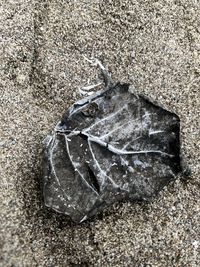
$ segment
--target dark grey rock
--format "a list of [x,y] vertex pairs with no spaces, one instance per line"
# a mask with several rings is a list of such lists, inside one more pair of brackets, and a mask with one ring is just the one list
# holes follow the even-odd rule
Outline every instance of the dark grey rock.
[[117,201],[128,200],[148,200],[165,186],[181,171],[180,152],[180,142],[179,138],[180,128],[179,117],[175,114],[168,111],[153,103],[145,97],[133,94],[129,85],[119,83],[95,94],[76,103],[65,113],[61,121],[57,125],[52,135],[48,136],[45,140],[44,174],[43,181],[43,193],[45,205],[59,212],[70,216],[73,221],[79,223],[94,215],[107,206]]

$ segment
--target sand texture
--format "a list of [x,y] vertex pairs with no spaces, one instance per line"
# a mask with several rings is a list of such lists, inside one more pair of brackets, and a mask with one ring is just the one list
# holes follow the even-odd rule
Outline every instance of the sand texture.
[[[0,0],[0,146],[1,150],[0,161],[0,267],[23,267],[46,266],[50,267],[85,266],[183,267],[200,267],[200,184],[199,179],[200,161],[200,0],[154,0],[150,1],[142,0],[81,0],[42,0]],[[53,128],[63,112],[80,97],[78,87],[101,82],[102,78],[97,68],[91,67],[82,55],[89,57],[94,56],[100,59],[112,74],[114,80],[134,84],[137,91],[150,97],[169,110],[177,113],[181,120],[182,153],[193,174],[187,182],[181,177],[167,187],[150,203],[126,203],[114,205],[94,220],[78,226],[69,223],[65,217],[43,208],[40,189],[42,141]]]

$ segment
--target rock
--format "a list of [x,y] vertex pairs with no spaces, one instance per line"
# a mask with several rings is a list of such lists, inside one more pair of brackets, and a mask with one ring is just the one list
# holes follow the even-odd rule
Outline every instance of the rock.
[[74,222],[79,223],[101,211],[105,207],[117,201],[132,200],[148,200],[158,192],[181,171],[180,148],[180,121],[178,116],[153,103],[144,96],[134,94],[131,85],[118,83],[75,103],[64,115],[62,119],[57,125],[53,133],[45,139],[44,173],[43,180],[43,194],[45,205],[58,212],[68,215]]

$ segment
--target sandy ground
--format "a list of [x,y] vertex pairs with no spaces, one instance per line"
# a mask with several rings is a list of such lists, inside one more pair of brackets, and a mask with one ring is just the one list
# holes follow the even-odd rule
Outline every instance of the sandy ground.
[[[0,267],[45,266],[121,266],[152,267],[156,266],[165,267],[178,266],[196,267],[200,266],[200,184],[199,180],[200,160],[200,6],[199,0],[154,0],[150,1],[140,0],[101,0],[51,0],[47,1],[21,0],[0,0],[0,145],[1,149],[0,162],[1,177],[0,182]],[[112,73],[113,79],[134,84],[137,90],[144,93],[179,115],[181,119],[182,152],[192,172],[192,176],[186,183],[181,176],[149,204],[126,203],[113,206],[96,219],[79,226],[71,225],[66,218],[43,208],[39,184],[41,173],[40,163],[43,139],[49,133],[64,111],[79,97],[78,90],[80,86],[97,82],[101,80],[98,70],[92,67],[84,60],[83,55],[96,57],[102,60]]]

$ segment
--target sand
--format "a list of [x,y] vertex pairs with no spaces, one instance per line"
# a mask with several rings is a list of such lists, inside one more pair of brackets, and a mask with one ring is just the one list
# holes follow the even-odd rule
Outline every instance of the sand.
[[[200,184],[199,180],[200,162],[200,97],[199,89],[200,79],[200,4],[198,0],[178,0],[126,1],[74,0],[69,1],[61,0],[38,1],[30,0],[0,0],[0,140],[1,153],[0,162],[0,267],[45,266],[113,266],[164,267],[179,266],[196,267],[200,266]],[[190,179],[186,181],[181,176],[167,187],[150,203],[130,203],[116,204],[94,220],[77,226],[69,223],[65,217],[43,208],[40,190],[42,141],[53,128],[63,112],[76,100],[80,98],[78,88],[101,81],[101,76],[97,68],[90,66],[83,56],[99,58],[112,74],[113,80],[132,83],[138,92],[143,93],[180,116],[181,124],[182,154],[192,172]]]

